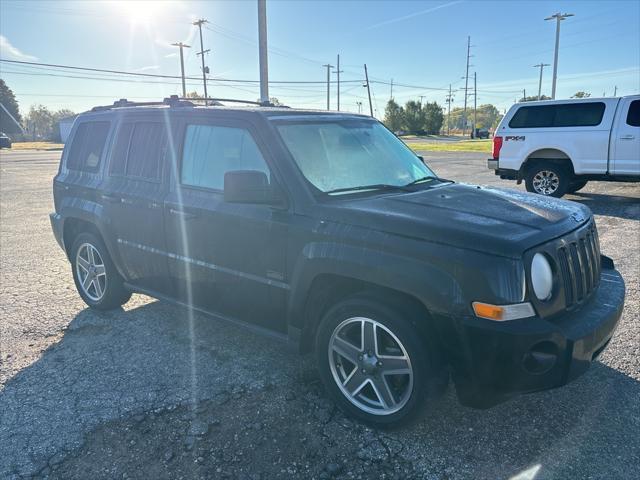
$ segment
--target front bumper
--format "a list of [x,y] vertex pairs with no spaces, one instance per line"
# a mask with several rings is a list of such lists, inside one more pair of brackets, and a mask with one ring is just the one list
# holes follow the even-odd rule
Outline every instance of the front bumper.
[[487,408],[518,394],[554,388],[564,385],[582,375],[606,347],[611,339],[621,316],[624,304],[625,286],[621,275],[614,269],[603,269],[600,285],[588,302],[579,309],[552,320],[533,318],[503,322],[497,322],[470,317],[460,320],[457,325],[457,348],[451,358],[458,395],[462,404],[478,408]]

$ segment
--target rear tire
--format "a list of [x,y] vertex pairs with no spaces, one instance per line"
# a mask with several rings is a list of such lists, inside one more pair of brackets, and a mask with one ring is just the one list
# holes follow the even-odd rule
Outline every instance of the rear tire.
[[444,389],[443,381],[445,369],[441,367],[435,344],[431,338],[426,338],[416,325],[416,321],[427,321],[393,304],[385,305],[369,296],[360,294],[339,302],[324,315],[317,331],[315,350],[320,376],[329,395],[346,414],[376,427],[394,427],[414,419],[423,412],[428,400]]
[[587,180],[580,180],[582,181],[577,181],[571,182],[568,188],[567,189],[567,193],[571,194],[576,192],[580,190],[586,186],[588,182]]
[[132,293],[125,289],[123,280],[112,261],[102,239],[89,231],[78,235],[73,243],[70,256],[74,281],[79,294],[83,300],[89,307],[100,310],[108,310],[118,308],[130,299]]
[[567,168],[555,162],[543,161],[538,161],[527,169],[525,177],[526,191],[546,196],[550,196],[558,198],[564,195],[569,187],[571,174]]

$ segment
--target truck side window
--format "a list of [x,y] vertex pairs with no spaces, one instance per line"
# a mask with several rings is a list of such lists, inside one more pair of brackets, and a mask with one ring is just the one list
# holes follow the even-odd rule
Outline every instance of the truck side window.
[[110,127],[110,122],[85,122],[79,125],[73,138],[66,165],[68,169],[90,172],[96,172],[99,167],[100,161]]
[[640,127],[640,100],[633,100],[630,105],[627,116],[626,123],[631,126]]
[[238,170],[255,170],[263,172],[270,178],[269,169],[258,147],[250,133],[246,129],[204,125],[188,125],[185,138],[181,168],[181,183],[185,185],[221,190],[224,188],[224,176],[227,171]]
[[596,126],[601,123],[605,110],[605,104],[602,102],[582,102],[578,103],[573,103],[548,105],[524,106],[518,109],[509,123],[509,127],[514,128],[541,128],[564,127],[573,127]]

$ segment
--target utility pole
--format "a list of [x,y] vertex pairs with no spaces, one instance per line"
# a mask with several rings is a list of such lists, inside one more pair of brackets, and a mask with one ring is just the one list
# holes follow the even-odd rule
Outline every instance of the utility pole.
[[467,118],[467,100],[468,88],[469,70],[470,64],[469,62],[471,57],[470,52],[471,45],[470,42],[470,36],[468,36],[467,56],[466,61],[465,85],[464,111],[463,112],[463,136],[467,135],[466,134]]
[[366,86],[368,95],[368,99],[370,110],[370,117],[374,117],[372,104],[371,97],[370,85],[368,77],[368,72],[366,64],[364,64],[365,77],[366,81]]
[[447,123],[447,135],[450,135],[450,118],[451,104],[453,100],[451,83],[449,86],[449,94],[446,99],[446,103],[448,104]]
[[334,67],[330,64],[326,64],[322,66],[327,68],[327,73],[327,110],[330,110],[330,69]]
[[539,80],[538,97],[537,95],[538,100],[541,100],[541,89],[543,73],[543,70],[545,66],[549,66],[551,65],[547,64],[540,62],[542,63],[537,64],[532,67],[540,69]]
[[617,86],[614,86],[614,95],[612,96],[616,97],[617,95]]
[[393,100],[393,77],[390,82],[390,101]]
[[420,102],[421,107],[422,105],[422,101],[423,101],[422,99],[426,97],[425,95],[421,95],[419,96]]
[[[206,77],[206,73],[208,73],[208,69],[205,64],[204,54],[210,51],[209,49],[205,51],[203,47],[202,26],[204,23],[208,23],[206,19],[200,19],[192,23],[194,26],[198,26],[199,32],[201,51],[195,54],[201,56],[202,67],[202,71],[204,90],[204,98],[206,99],[208,98]],[[207,100],[205,100],[205,105],[207,105]]]
[[186,98],[186,93],[185,76],[184,67],[183,48],[190,48],[190,46],[185,44],[181,42],[176,42],[178,43],[173,43],[172,46],[176,46],[179,47],[180,51],[180,63],[181,67],[182,89],[182,96]]
[[258,0],[258,19],[259,53],[260,86],[260,102],[263,104],[269,104],[270,100],[268,86],[268,61],[267,38],[266,0]]
[[338,53],[337,58],[337,68],[338,69],[333,72],[337,75],[337,111],[341,110],[340,109],[340,73],[344,73],[343,72],[340,68],[340,56]]
[[527,100],[526,93],[526,89],[523,89],[523,101],[527,102],[525,101],[527,101],[526,98]]
[[477,137],[476,136],[477,120],[477,76],[475,71],[474,74],[474,112],[473,133],[473,138]]
[[564,20],[569,17],[574,16],[574,14],[562,14],[558,13],[544,19],[545,21],[549,20],[556,19],[556,29],[555,48],[553,69],[552,88],[552,93],[551,98],[555,100],[556,94],[557,70],[558,62],[559,45],[560,33],[560,23]]

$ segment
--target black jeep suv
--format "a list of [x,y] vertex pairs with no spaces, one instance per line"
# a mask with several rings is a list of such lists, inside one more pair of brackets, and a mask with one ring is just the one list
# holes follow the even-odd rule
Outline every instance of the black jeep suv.
[[125,303],[133,291],[168,300],[282,338],[302,352],[314,352],[325,388],[339,406],[357,418],[376,425],[396,424],[412,417],[453,377],[462,404],[487,408],[515,394],[562,386],[584,372],[609,342],[623,310],[625,284],[609,258],[601,256],[596,227],[590,209],[575,203],[508,190],[458,184],[438,177],[412,151],[376,120],[360,115],[263,107],[198,106],[175,97],[151,106],[121,101],[78,116],[53,183],[55,206],[51,221],[55,237],[70,259],[75,284],[84,301],[94,309],[113,309]]

